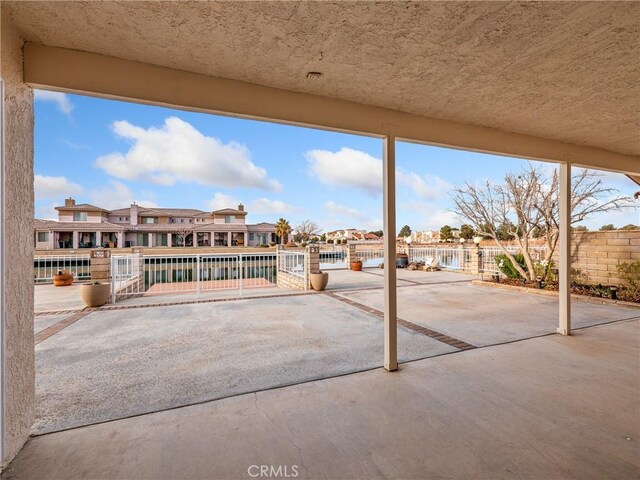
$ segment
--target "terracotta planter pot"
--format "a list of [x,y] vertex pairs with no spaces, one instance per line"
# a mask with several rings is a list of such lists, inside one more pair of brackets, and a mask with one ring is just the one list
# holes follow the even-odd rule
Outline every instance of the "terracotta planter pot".
[[362,265],[363,265],[361,261],[352,261],[350,264],[350,269],[354,271],[361,271],[362,269]]
[[98,283],[94,284],[84,284],[80,286],[80,292],[83,300],[87,307],[98,307],[104,305],[108,300],[111,293],[110,284],[106,283]]
[[55,286],[68,286],[72,284],[73,282],[73,275],[69,273],[62,273],[60,274],[54,274],[52,278],[54,287]]
[[329,274],[325,272],[319,273],[310,273],[309,276],[312,289],[316,291],[324,291],[327,286],[329,278]]

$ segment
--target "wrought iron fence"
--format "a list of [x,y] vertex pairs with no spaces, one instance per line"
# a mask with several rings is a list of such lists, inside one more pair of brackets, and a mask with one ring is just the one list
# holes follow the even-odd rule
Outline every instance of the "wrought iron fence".
[[282,272],[305,279],[306,277],[305,273],[306,265],[306,256],[305,252],[291,251],[278,251],[278,272]]
[[319,254],[320,270],[343,269],[347,268],[347,253],[345,248],[335,246],[329,249],[321,249]]
[[90,269],[90,255],[86,254],[79,254],[75,255],[50,255],[34,256],[34,283],[49,283],[53,281],[53,276],[59,271],[67,272],[73,275],[75,280],[88,280],[91,278]]
[[202,292],[227,289],[237,289],[241,294],[243,288],[263,287],[274,286],[276,282],[276,255],[272,253],[249,253],[245,254],[210,254],[142,256],[138,254],[118,255],[111,256],[112,282],[112,298],[113,302],[128,296],[133,296],[188,292]]

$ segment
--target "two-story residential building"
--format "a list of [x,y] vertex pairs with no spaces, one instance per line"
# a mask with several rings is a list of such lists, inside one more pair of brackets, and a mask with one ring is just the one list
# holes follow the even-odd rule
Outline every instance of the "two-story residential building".
[[194,246],[256,246],[278,241],[275,231],[275,225],[270,223],[245,224],[247,213],[241,203],[236,209],[228,208],[207,212],[196,209],[168,208],[147,208],[134,203],[128,207],[110,211],[90,204],[77,204],[73,198],[67,198],[63,206],[56,207],[58,214],[58,221],[36,219],[34,223],[34,239],[36,249],[86,248],[103,247],[117,248],[138,246],[149,247]]

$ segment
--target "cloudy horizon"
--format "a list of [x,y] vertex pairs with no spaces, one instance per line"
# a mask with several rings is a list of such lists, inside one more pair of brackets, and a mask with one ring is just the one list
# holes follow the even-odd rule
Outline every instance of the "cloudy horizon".
[[[249,214],[247,223],[272,222],[283,216],[294,226],[305,218],[317,222],[324,231],[348,228],[382,230],[382,143],[379,139],[291,126],[52,92],[35,91],[35,218],[57,218],[54,207],[63,204],[65,197],[72,196],[80,203],[90,203],[108,209],[123,208],[134,202],[147,207],[195,208],[207,211],[244,204]],[[456,227],[463,223],[452,211],[451,192],[455,185],[491,180],[499,182],[507,172],[518,170],[527,164],[525,160],[398,142],[396,150],[397,216],[398,229],[407,223],[413,230],[435,230],[446,224]],[[610,222],[618,226],[638,222],[638,210],[628,209],[594,217],[583,223],[592,230]],[[625,195],[632,195],[636,186],[625,175],[605,173],[602,180]],[[547,170],[552,164],[540,164]]]

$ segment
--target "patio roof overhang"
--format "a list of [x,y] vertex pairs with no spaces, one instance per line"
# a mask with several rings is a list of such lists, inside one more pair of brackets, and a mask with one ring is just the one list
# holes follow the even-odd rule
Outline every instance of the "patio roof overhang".
[[[484,152],[561,162],[633,174],[640,173],[639,117],[640,75],[638,44],[640,3],[538,4],[461,2],[415,3],[393,2],[376,4],[240,2],[226,3],[158,2],[152,7],[145,3],[2,2],[25,41],[25,81],[36,87],[363,134],[382,137],[391,131],[398,139]],[[324,73],[319,80],[306,79],[310,70]]]

